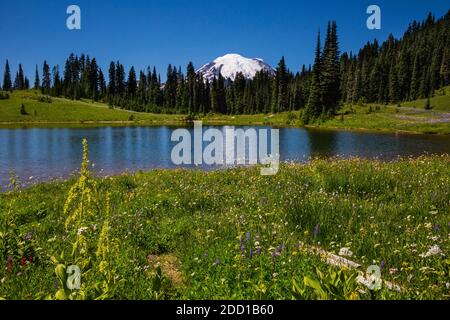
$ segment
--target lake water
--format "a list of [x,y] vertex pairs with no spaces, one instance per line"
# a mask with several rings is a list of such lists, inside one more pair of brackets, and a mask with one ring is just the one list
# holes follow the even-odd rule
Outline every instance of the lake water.
[[[175,127],[162,126],[152,127],[109,127],[87,128],[46,128],[0,129],[0,186],[5,186],[13,170],[25,184],[68,176],[79,168],[82,156],[81,140],[84,136],[89,140],[89,156],[95,172],[102,175],[117,174],[126,170],[130,171],[178,167],[171,162],[171,151],[176,142],[171,142],[171,135]],[[282,161],[305,161],[312,156],[338,156],[345,157],[358,156],[366,158],[379,158],[385,160],[395,159],[399,156],[416,156],[427,153],[439,154],[450,153],[450,136],[374,133],[370,132],[340,131],[297,128],[281,128],[279,133],[280,143],[280,156]],[[224,131],[226,127],[217,125],[218,129]],[[200,169],[211,169],[212,167],[204,165]],[[210,128],[205,125],[204,130]],[[239,127],[245,129],[251,127]],[[254,127],[260,129],[265,127]]]

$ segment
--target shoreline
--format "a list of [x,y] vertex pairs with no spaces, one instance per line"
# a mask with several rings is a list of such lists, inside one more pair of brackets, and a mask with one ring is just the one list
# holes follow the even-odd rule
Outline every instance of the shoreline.
[[[191,125],[194,121],[178,120],[149,120],[135,121],[113,120],[71,121],[42,121],[20,122],[0,122],[0,129],[20,129],[43,128],[91,128],[112,126],[117,127],[155,126],[180,126]],[[387,128],[341,127],[336,126],[316,125],[281,124],[276,121],[272,122],[256,121],[240,121],[213,119],[198,119],[198,121],[202,121],[203,125],[210,126],[269,126],[279,128],[299,128],[320,130],[343,131],[350,131],[372,133],[405,134],[440,136],[450,136],[450,132],[437,132],[410,130],[402,130]]]
[[[184,172],[223,173],[235,170],[257,170],[263,165],[257,164],[254,165],[217,166],[213,168],[207,168],[183,166],[171,167],[155,167],[143,169],[127,169],[119,172],[101,172],[104,170],[96,171],[91,169],[93,179],[98,180],[117,179],[124,176],[133,176],[141,174],[146,175],[158,172],[171,172],[175,173]],[[329,157],[309,157],[302,161],[280,161],[280,169],[283,167],[289,170],[292,166],[297,167],[304,167],[312,165],[316,161],[327,161],[332,162],[334,161],[349,162],[357,160],[369,163],[375,163],[386,164],[413,160],[422,157],[428,158],[433,157],[449,157],[450,153],[445,153],[439,154],[422,154],[414,156],[398,156],[394,158],[385,159],[375,157],[347,156],[341,156],[337,155]],[[33,177],[33,179],[18,179],[20,186],[17,191],[22,191],[39,185],[62,184],[72,182],[78,178],[80,168],[76,168],[71,172],[66,175],[42,178],[43,177]],[[4,194],[10,191],[7,185],[0,184],[0,195]]]

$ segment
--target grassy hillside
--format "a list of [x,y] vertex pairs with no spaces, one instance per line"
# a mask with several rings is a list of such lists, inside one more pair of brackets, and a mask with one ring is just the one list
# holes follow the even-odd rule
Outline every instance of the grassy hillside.
[[[0,123],[11,122],[29,123],[36,122],[51,122],[55,123],[62,122],[100,122],[104,121],[131,122],[159,122],[157,123],[177,121],[183,117],[178,116],[162,115],[135,112],[118,109],[112,109],[102,103],[93,102],[89,100],[74,101],[61,98],[50,98],[51,102],[47,102],[44,96],[34,91],[15,91],[10,95],[10,99],[0,100]],[[23,103],[28,114],[24,115],[20,113],[20,107]]]
[[431,110],[425,110],[427,99],[422,99],[408,102],[404,102],[398,105],[388,105],[388,106],[373,104],[344,106],[337,116],[333,119],[319,125],[325,127],[357,129],[356,128],[392,131],[408,131],[426,133],[450,134],[450,87],[446,87],[436,92],[435,96],[430,99]]
[[[436,111],[450,112],[450,86],[448,86],[435,91],[435,96],[430,99],[433,110]],[[402,103],[402,106],[420,109],[423,109],[426,103],[427,99],[420,99],[418,100]]]
[[[27,189],[0,194],[0,243],[5,249],[0,257],[0,298],[15,299],[71,298],[106,299],[412,299],[449,299],[450,249],[450,177],[448,156],[400,160],[390,163],[365,160],[315,160],[306,165],[283,165],[278,175],[271,177],[260,176],[258,168],[241,168],[209,172],[182,170],[161,170],[92,180],[85,172],[77,187],[69,191],[75,180],[36,185]],[[380,266],[383,288],[373,292],[356,280],[357,272],[362,276],[369,265]],[[64,287],[65,268],[74,263],[82,269],[82,287],[80,291],[71,291]],[[333,266],[338,260],[331,252],[361,265],[354,271],[346,265]],[[392,285],[401,291],[392,290]]]

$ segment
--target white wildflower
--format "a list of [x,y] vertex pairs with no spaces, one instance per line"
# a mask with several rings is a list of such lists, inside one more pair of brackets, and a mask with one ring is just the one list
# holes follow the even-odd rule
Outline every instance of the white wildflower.
[[382,284],[382,280],[375,274],[361,274],[356,277],[356,281],[360,284],[364,285],[366,287],[371,290],[377,290],[381,289]]
[[89,227],[80,227],[77,232],[78,235],[80,235],[89,229],[87,228]]
[[344,256],[351,257],[353,256],[353,252],[348,248],[346,247],[344,247],[340,249],[339,254],[340,256]]
[[428,251],[428,252],[418,255],[423,258],[432,256],[437,255],[441,255],[443,253],[441,249],[440,249],[438,245],[433,245],[435,246],[430,247]]

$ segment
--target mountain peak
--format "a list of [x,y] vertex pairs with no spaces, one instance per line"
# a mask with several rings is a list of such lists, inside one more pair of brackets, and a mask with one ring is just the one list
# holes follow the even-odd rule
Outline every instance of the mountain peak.
[[247,58],[235,53],[230,53],[217,58],[212,62],[206,64],[197,71],[198,73],[202,73],[204,78],[210,81],[219,76],[219,73],[226,79],[234,80],[238,72],[242,73],[246,79],[252,79],[258,71],[264,70],[274,75],[274,69],[260,58]]

